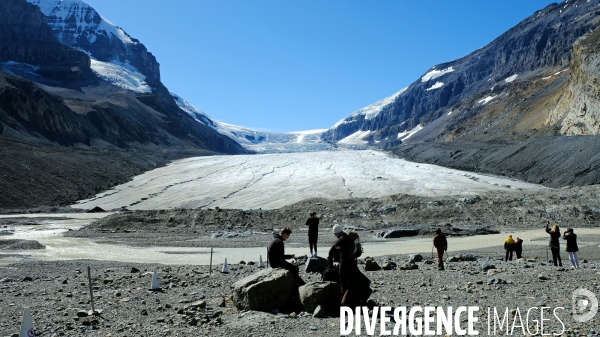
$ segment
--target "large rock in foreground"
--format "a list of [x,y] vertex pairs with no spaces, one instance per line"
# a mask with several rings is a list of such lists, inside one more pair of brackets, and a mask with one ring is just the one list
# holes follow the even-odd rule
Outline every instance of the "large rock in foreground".
[[341,287],[340,283],[324,281],[319,281],[317,282],[312,282],[300,287],[299,290],[300,300],[306,312],[314,312],[317,306],[321,305],[324,310],[331,315],[338,313],[342,298],[341,293]]
[[266,269],[245,278],[234,283],[233,302],[238,310],[245,310],[268,311],[289,307],[295,303],[298,296],[298,289],[291,272],[280,268],[274,269]]

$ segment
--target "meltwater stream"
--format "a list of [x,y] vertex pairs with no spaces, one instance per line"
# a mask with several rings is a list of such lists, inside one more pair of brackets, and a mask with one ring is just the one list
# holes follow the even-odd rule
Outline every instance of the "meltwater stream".
[[[85,238],[65,237],[61,234],[71,229],[76,229],[106,215],[105,214],[47,214],[14,216],[0,216],[0,220],[17,217],[38,220],[36,225],[19,225],[14,228],[15,235],[0,236],[0,240],[11,239],[36,240],[47,247],[45,249],[20,251],[0,251],[0,266],[28,259],[39,260],[66,260],[85,259],[141,263],[197,265],[209,265],[210,248],[170,247],[134,247],[116,244],[100,244]],[[431,238],[408,238],[382,242],[366,243],[364,248],[367,255],[373,257],[397,254],[424,253],[429,254],[431,250]],[[507,234],[501,234],[454,238],[449,238],[450,253],[497,246],[501,249],[501,245]],[[241,260],[248,261],[258,261],[260,255],[266,260],[266,247],[254,248],[214,248],[213,263],[220,263],[226,258],[233,264]],[[527,241],[527,246],[545,246],[547,235],[542,229],[520,231],[519,236]],[[301,255],[307,254],[308,247],[300,247],[288,246],[285,253]],[[580,228],[575,230],[580,235],[593,234],[600,235],[600,228]],[[581,242],[580,246],[596,243]]]

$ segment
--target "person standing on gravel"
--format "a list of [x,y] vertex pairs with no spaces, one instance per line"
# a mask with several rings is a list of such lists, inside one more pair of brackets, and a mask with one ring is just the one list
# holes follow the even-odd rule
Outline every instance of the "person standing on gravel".
[[275,233],[273,234],[273,238],[268,246],[268,251],[269,263],[272,268],[280,268],[290,270],[296,282],[299,286],[305,285],[305,283],[299,275],[299,268],[296,266],[284,260],[290,259],[295,257],[295,254],[285,255],[284,250],[284,241],[288,239],[292,232],[291,228],[285,227],[280,230],[279,234]]
[[566,251],[569,255],[569,259],[572,265],[572,268],[579,269],[578,255],[577,236],[574,232],[572,228],[568,228],[564,233],[563,238],[567,241],[566,246]]
[[558,266],[562,267],[562,263],[560,255],[560,250],[559,246],[560,246],[559,240],[561,236],[559,226],[555,224],[550,230],[549,226],[551,221],[547,221],[545,230],[550,236],[549,246],[552,253],[553,262],[556,267],[558,262]]
[[372,292],[370,285],[371,281],[358,269],[357,260],[355,257],[350,257],[350,247],[353,243],[349,241],[348,235],[343,230],[342,226],[336,224],[333,228],[333,232],[337,239],[334,245],[339,254],[339,277],[342,290],[342,297],[341,306],[345,306],[353,308],[359,305],[364,305]]
[[[308,238],[310,249],[310,257],[317,257],[317,251],[318,231],[319,219],[316,215],[316,212],[311,212],[309,218],[306,222],[306,226],[308,226]],[[313,252],[313,247],[314,249],[314,255]]]
[[448,246],[446,237],[442,232],[441,228],[437,228],[435,232],[435,234],[433,238],[433,244],[437,251],[438,265],[438,270],[444,271],[443,257],[444,253],[447,249]]
[[517,260],[522,258],[522,246],[523,240],[518,237],[517,237],[515,241],[515,250]]
[[504,244],[504,248],[506,251],[505,261],[512,261],[512,256],[515,249],[515,242],[511,235],[510,234],[506,240],[505,240]]

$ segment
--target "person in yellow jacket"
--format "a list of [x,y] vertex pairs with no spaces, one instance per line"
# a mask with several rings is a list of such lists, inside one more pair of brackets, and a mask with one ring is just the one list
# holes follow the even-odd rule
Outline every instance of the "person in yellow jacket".
[[505,261],[512,261],[513,251],[515,250],[516,244],[513,238],[512,239],[512,235],[509,235],[507,239],[505,240],[504,244],[504,248],[506,251]]

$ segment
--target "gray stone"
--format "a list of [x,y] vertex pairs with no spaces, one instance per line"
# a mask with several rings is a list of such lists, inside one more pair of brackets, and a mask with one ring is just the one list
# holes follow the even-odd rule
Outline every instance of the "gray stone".
[[389,261],[383,263],[382,268],[384,270],[392,270],[396,268],[397,266],[397,264],[393,262]]
[[411,254],[407,256],[410,263],[419,262],[423,261],[423,256],[419,254]]
[[274,309],[281,309],[297,303],[293,299],[298,297],[298,287],[292,276],[291,272],[280,268],[275,269],[268,269],[262,270],[243,279],[238,281],[233,284],[233,300],[234,304],[238,310],[253,310],[269,312]]
[[365,260],[365,271],[376,271],[381,269],[381,268],[377,263],[376,261],[371,258]]
[[299,288],[300,301],[304,307],[304,310],[308,312],[313,312],[319,305],[326,309],[332,311],[340,305],[342,297],[340,284],[336,282],[319,281],[317,282],[312,282],[300,287]]
[[420,268],[417,265],[413,263],[407,262],[402,266],[399,268],[402,270],[412,270]]
[[549,280],[549,278],[545,275],[541,273],[538,275],[538,279],[543,280]]
[[325,270],[329,265],[329,263],[327,259],[320,257],[313,257],[315,258],[310,258],[306,264],[305,271],[305,272],[309,273],[310,272],[321,273],[325,271]]
[[[326,318],[328,317],[327,313],[323,307],[319,306],[317,306],[314,311],[313,313],[313,317],[316,318]],[[311,330],[313,330],[312,328],[311,326]],[[317,328],[313,329],[316,330],[316,329]]]

